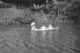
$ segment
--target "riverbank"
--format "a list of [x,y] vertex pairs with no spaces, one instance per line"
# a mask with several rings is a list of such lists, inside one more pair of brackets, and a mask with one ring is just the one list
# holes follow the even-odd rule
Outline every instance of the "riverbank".
[[[50,13],[46,14],[45,13],[43,10],[35,11],[35,13],[28,8],[17,9],[16,7],[13,7],[11,8],[0,9],[1,12],[0,13],[1,17],[0,15],[0,25],[21,25],[19,24],[24,25],[25,25],[29,23],[30,25],[30,22],[35,21],[39,22],[37,21],[41,20],[43,20],[43,18],[48,18],[46,19],[53,23],[63,24],[70,23],[74,23],[74,21],[70,20],[66,20],[68,19],[62,16],[63,17],[59,16],[61,17],[55,17],[55,15],[53,14],[48,14]],[[53,16],[52,17],[52,15],[53,15]],[[65,20],[64,21],[64,19],[65,19]],[[41,22],[42,21],[40,21],[40,22]]]

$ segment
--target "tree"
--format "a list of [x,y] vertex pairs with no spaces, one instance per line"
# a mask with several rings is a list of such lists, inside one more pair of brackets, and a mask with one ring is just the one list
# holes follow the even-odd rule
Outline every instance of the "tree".
[[75,21],[76,22],[80,22],[80,2],[76,1],[77,2],[74,2],[72,6],[67,9],[67,14],[66,12],[67,15],[70,19]]
[[56,21],[61,20],[63,21],[65,18],[67,21],[67,17],[68,18],[66,14],[67,14],[67,11],[66,10],[73,5],[72,4],[72,3],[64,1],[58,1],[54,0],[50,2],[48,6],[49,6],[49,12],[51,13],[50,16],[53,15],[55,15],[50,18],[53,20],[59,19]]

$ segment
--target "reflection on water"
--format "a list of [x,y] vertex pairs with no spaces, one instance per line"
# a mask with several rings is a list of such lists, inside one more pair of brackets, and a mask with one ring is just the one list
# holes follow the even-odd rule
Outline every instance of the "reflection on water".
[[31,31],[31,36],[30,37],[32,42],[35,42],[36,40],[36,38],[35,38],[37,34],[37,32],[35,31]]
[[[35,47],[37,45],[38,42],[38,44],[41,43],[44,44],[46,47],[44,47],[45,48],[44,51],[45,51],[45,49],[48,51],[47,53],[49,52],[49,53],[80,53],[79,47],[80,48],[79,46],[80,46],[80,42],[79,42],[80,39],[79,37],[80,37],[80,32],[79,31],[80,31],[80,27],[79,26],[75,26],[75,25],[67,25],[65,26],[65,25],[61,25],[60,28],[58,31],[53,31],[51,30],[51,31],[31,31],[31,39],[33,42],[35,42]],[[49,50],[48,49],[50,49],[50,51],[52,51],[52,52],[49,52]],[[39,46],[41,47],[39,44],[37,47]],[[48,49],[46,49],[46,47],[48,47]],[[77,45],[78,45],[78,46]],[[43,47],[43,46],[42,46]]]
[[49,41],[52,41],[52,38],[55,33],[55,35],[59,34],[59,31],[50,31],[48,37]]
[[46,31],[42,31],[42,32],[41,36],[43,41],[45,41],[46,37]]
[[30,35],[32,42],[36,42],[36,36],[40,37],[39,36],[41,37],[39,38],[43,41],[46,41],[47,38],[50,42],[52,39],[53,34],[58,34],[59,31],[55,31],[51,30],[47,31],[33,31],[32,29],[31,33],[31,37]]

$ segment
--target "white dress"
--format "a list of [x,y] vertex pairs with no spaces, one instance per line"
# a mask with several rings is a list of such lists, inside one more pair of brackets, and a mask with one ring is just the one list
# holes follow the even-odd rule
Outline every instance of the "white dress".
[[43,30],[46,30],[46,26],[43,26],[39,29]]

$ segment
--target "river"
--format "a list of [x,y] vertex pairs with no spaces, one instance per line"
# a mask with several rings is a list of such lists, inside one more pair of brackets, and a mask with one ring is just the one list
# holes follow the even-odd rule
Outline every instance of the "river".
[[[32,39],[33,43],[35,45],[35,47],[42,49],[41,51],[45,51],[43,53],[80,53],[80,38],[79,37],[80,37],[80,25],[69,24],[69,25],[67,24],[67,25],[65,24],[65,25],[59,25],[60,26],[60,29],[57,31],[36,32],[35,31],[31,33],[34,33],[32,35],[33,35],[31,39]],[[42,53],[42,52],[41,52]]]
[[[75,24],[77,25],[73,24],[66,24],[62,25],[64,24],[60,25],[62,24],[59,25],[60,29],[57,31],[52,31],[54,30],[44,32],[43,30],[43,32],[41,31],[36,32],[38,31],[31,31],[30,28],[29,28],[26,26],[21,26],[13,27],[9,27],[6,29],[6,27],[3,27],[5,30],[4,30],[1,28],[0,30],[4,31],[10,30],[8,28],[13,28],[13,29],[17,28],[21,30],[17,30],[20,32],[18,33],[23,33],[23,34],[20,38],[25,40],[21,40],[24,42],[26,41],[26,43],[23,43],[28,50],[32,51],[32,53],[34,52],[35,53],[80,53],[80,25],[78,24],[79,25]],[[20,28],[24,28],[25,29],[20,29]],[[34,49],[31,49],[32,48]]]

